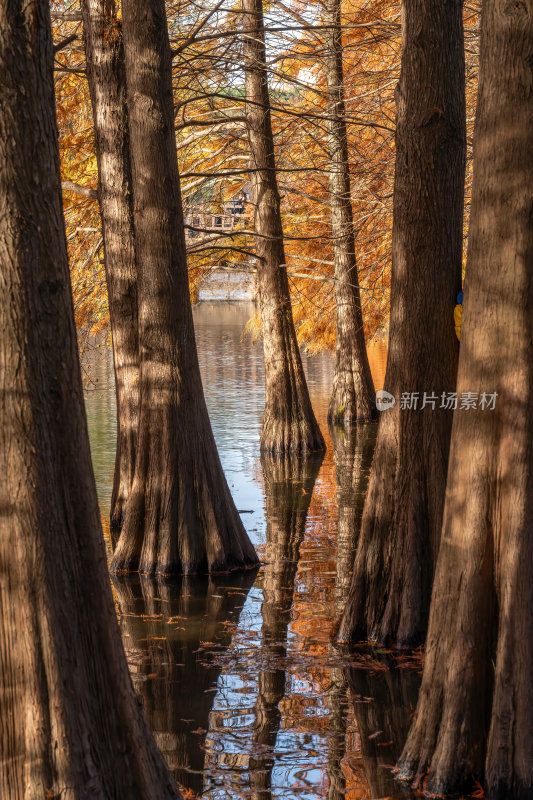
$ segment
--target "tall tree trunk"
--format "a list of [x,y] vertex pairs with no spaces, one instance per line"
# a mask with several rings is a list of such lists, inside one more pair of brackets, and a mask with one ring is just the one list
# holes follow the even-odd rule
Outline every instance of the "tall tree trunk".
[[182,209],[174,129],[171,60],[164,0],[124,0],[122,7],[132,162],[138,277],[140,364],[140,409],[138,443],[133,486],[127,503],[123,528],[112,562],[112,571],[139,569],[143,572],[164,574],[227,570],[255,565],[258,559],[237,512],[222,470],[205,403],[198,361],[189,292]]
[[109,308],[113,347],[117,411],[117,445],[110,517],[112,529],[119,530],[122,525],[126,503],[133,483],[137,438],[139,407],[139,357],[136,266],[131,167],[123,44],[121,23],[118,19],[114,0],[81,0],[87,76],[91,98],[99,181],[98,194],[101,214]]
[[0,730],[0,795],[11,800],[114,798],[165,800],[180,797],[135,700],[120,638],[106,566],[106,558],[90,456],[77,347],[62,208],[57,127],[54,108],[52,36],[48,1],[1,3],[0,8],[0,68],[3,82],[0,109],[0,252],[2,260],[0,287],[0,461],[2,476],[0,503],[0,659],[2,723]]
[[312,408],[293,322],[292,308],[285,259],[279,192],[277,183],[266,59],[262,0],[243,0],[244,63],[246,79],[246,117],[251,158],[253,197],[255,211],[256,251],[259,262],[258,271],[258,285],[260,301],[265,368],[266,396],[261,443],[261,451],[277,453],[297,452],[302,453],[324,450],[325,444]]
[[336,360],[332,393],[327,420],[339,423],[351,423],[357,421],[368,421],[376,418],[375,392],[367,354],[355,251],[355,241],[350,179],[348,144],[345,113],[341,15],[341,0],[325,0],[323,14],[325,28],[324,35],[325,69],[328,97],[328,136],[330,167],[329,175],[331,214],[335,270],[335,289],[337,316]]
[[[426,632],[433,576],[440,538],[452,418],[452,412],[442,407],[442,394],[454,391],[458,347],[453,324],[454,301],[461,284],[462,232],[465,161],[465,105],[462,0],[405,0],[403,14],[403,46],[400,81],[397,90],[396,167],[394,201],[390,335],[385,387],[397,400],[394,407],[382,412],[349,598],[339,631],[339,640],[367,639],[410,646],[422,640]],[[416,410],[401,407],[401,393],[419,393]]]
[[[533,463],[531,447],[533,436],[533,88],[531,65],[533,46],[533,0],[510,4],[503,0],[483,4],[481,31],[480,78],[474,148],[474,185],[458,382],[458,392],[478,392],[477,409],[455,411],[442,538],[433,595],[422,689],[416,716],[400,764],[401,774],[411,778],[429,770],[427,788],[437,793],[470,787],[474,778],[483,784],[487,800],[522,800],[533,796],[533,586],[530,575],[533,558]],[[483,409],[482,393],[498,392],[495,410]]]

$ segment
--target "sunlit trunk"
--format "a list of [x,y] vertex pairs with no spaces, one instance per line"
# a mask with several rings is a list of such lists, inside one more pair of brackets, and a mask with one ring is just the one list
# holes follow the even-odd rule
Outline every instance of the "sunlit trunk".
[[[396,170],[394,192],[390,330],[385,389],[396,397],[396,405],[382,412],[348,603],[339,631],[339,640],[369,639],[410,646],[424,639],[427,626],[432,583],[440,538],[453,411],[443,408],[442,396],[454,391],[458,347],[453,320],[454,301],[461,284],[465,158],[465,90],[462,0],[406,0],[403,7],[403,42],[400,81],[397,90]],[[408,408],[402,394],[414,395],[417,408]]]
[[328,419],[337,423],[349,423],[375,419],[377,414],[373,382],[366,347],[356,258],[353,213],[351,200],[350,169],[345,113],[341,15],[341,0],[325,0],[323,12],[325,69],[328,98],[327,111],[328,117],[329,175],[331,216],[335,269],[335,291],[337,319],[336,361],[333,388],[328,415]]
[[[533,559],[533,158],[533,101],[531,59],[533,48],[533,1],[527,0],[511,5],[503,0],[483,4],[481,28],[480,79],[474,145],[474,184],[457,391],[477,393],[476,408],[455,411],[442,538],[433,594],[421,698],[400,766],[402,775],[411,778],[428,773],[426,788],[436,793],[471,789],[474,779],[483,784],[487,800],[524,800],[533,796],[533,583],[530,576]],[[497,393],[496,403],[486,405],[482,393]]]
[[118,628],[110,586],[90,455],[76,338],[62,206],[58,140],[54,103],[52,38],[48,0],[0,4],[0,69],[2,76],[2,102],[0,106],[0,247],[2,274],[0,281],[0,561],[0,699],[2,715],[0,730],[0,795],[7,800],[79,799],[171,800],[180,796],[148,729],[133,692]]
[[111,565],[112,571],[139,570],[146,573],[182,574],[250,567],[258,560],[236,509],[221,466],[206,407],[197,354],[189,290],[182,209],[174,127],[171,57],[164,0],[124,0],[122,8],[132,163],[138,280],[140,367],[140,409],[138,442],[134,481],[126,507],[124,523]]
[[325,449],[324,441],[313,412],[293,322],[292,308],[285,259],[279,192],[277,183],[266,59],[262,0],[243,0],[243,44],[246,81],[246,113],[255,214],[256,250],[258,261],[258,284],[261,312],[265,370],[266,393],[261,445],[263,451],[276,453],[311,452]]
[[101,214],[110,321],[112,333],[117,410],[117,445],[110,517],[112,529],[119,530],[123,521],[125,506],[133,483],[138,425],[139,401],[139,376],[137,282],[130,152],[123,43],[121,25],[113,2],[105,0],[81,0],[87,76],[91,98],[99,182],[98,194]]

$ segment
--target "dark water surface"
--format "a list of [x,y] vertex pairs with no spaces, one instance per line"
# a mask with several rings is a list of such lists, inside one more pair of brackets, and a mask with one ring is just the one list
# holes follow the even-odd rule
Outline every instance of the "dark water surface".
[[[344,604],[377,427],[366,425],[348,434],[327,429],[326,418],[333,368],[330,354],[304,360],[312,400],[329,448],[324,458],[273,460],[259,457],[259,435],[264,398],[262,348],[241,334],[253,308],[249,303],[199,303],[194,312],[201,369],[212,425],[227,478],[244,523],[264,562],[259,572],[167,582],[140,576],[114,578],[113,586],[133,681],[156,739],[179,783],[194,796],[215,800],[252,797],[256,800],[407,798],[410,792],[393,781],[390,770],[402,747],[416,700],[420,674],[409,667],[389,669],[379,653],[341,654],[330,645],[331,630]],[[112,358],[104,346],[90,353],[85,361],[88,385],[86,397],[92,452],[104,524],[108,514],[114,461],[115,418]],[[386,347],[375,346],[370,353],[377,389],[383,384]]]

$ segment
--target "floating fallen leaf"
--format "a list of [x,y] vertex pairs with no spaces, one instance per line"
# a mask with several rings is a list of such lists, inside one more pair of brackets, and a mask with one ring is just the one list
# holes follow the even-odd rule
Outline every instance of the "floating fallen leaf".
[[184,786],[178,782],[177,784],[180,792],[184,800],[200,800],[200,796],[190,789]]

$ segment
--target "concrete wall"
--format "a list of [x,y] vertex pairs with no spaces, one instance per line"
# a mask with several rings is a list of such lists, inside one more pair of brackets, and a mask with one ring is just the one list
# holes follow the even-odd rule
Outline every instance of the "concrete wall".
[[237,268],[232,268],[225,270],[221,269],[217,269],[207,274],[203,282],[199,291],[199,300],[255,300],[257,294],[255,273],[248,270],[240,270]]

